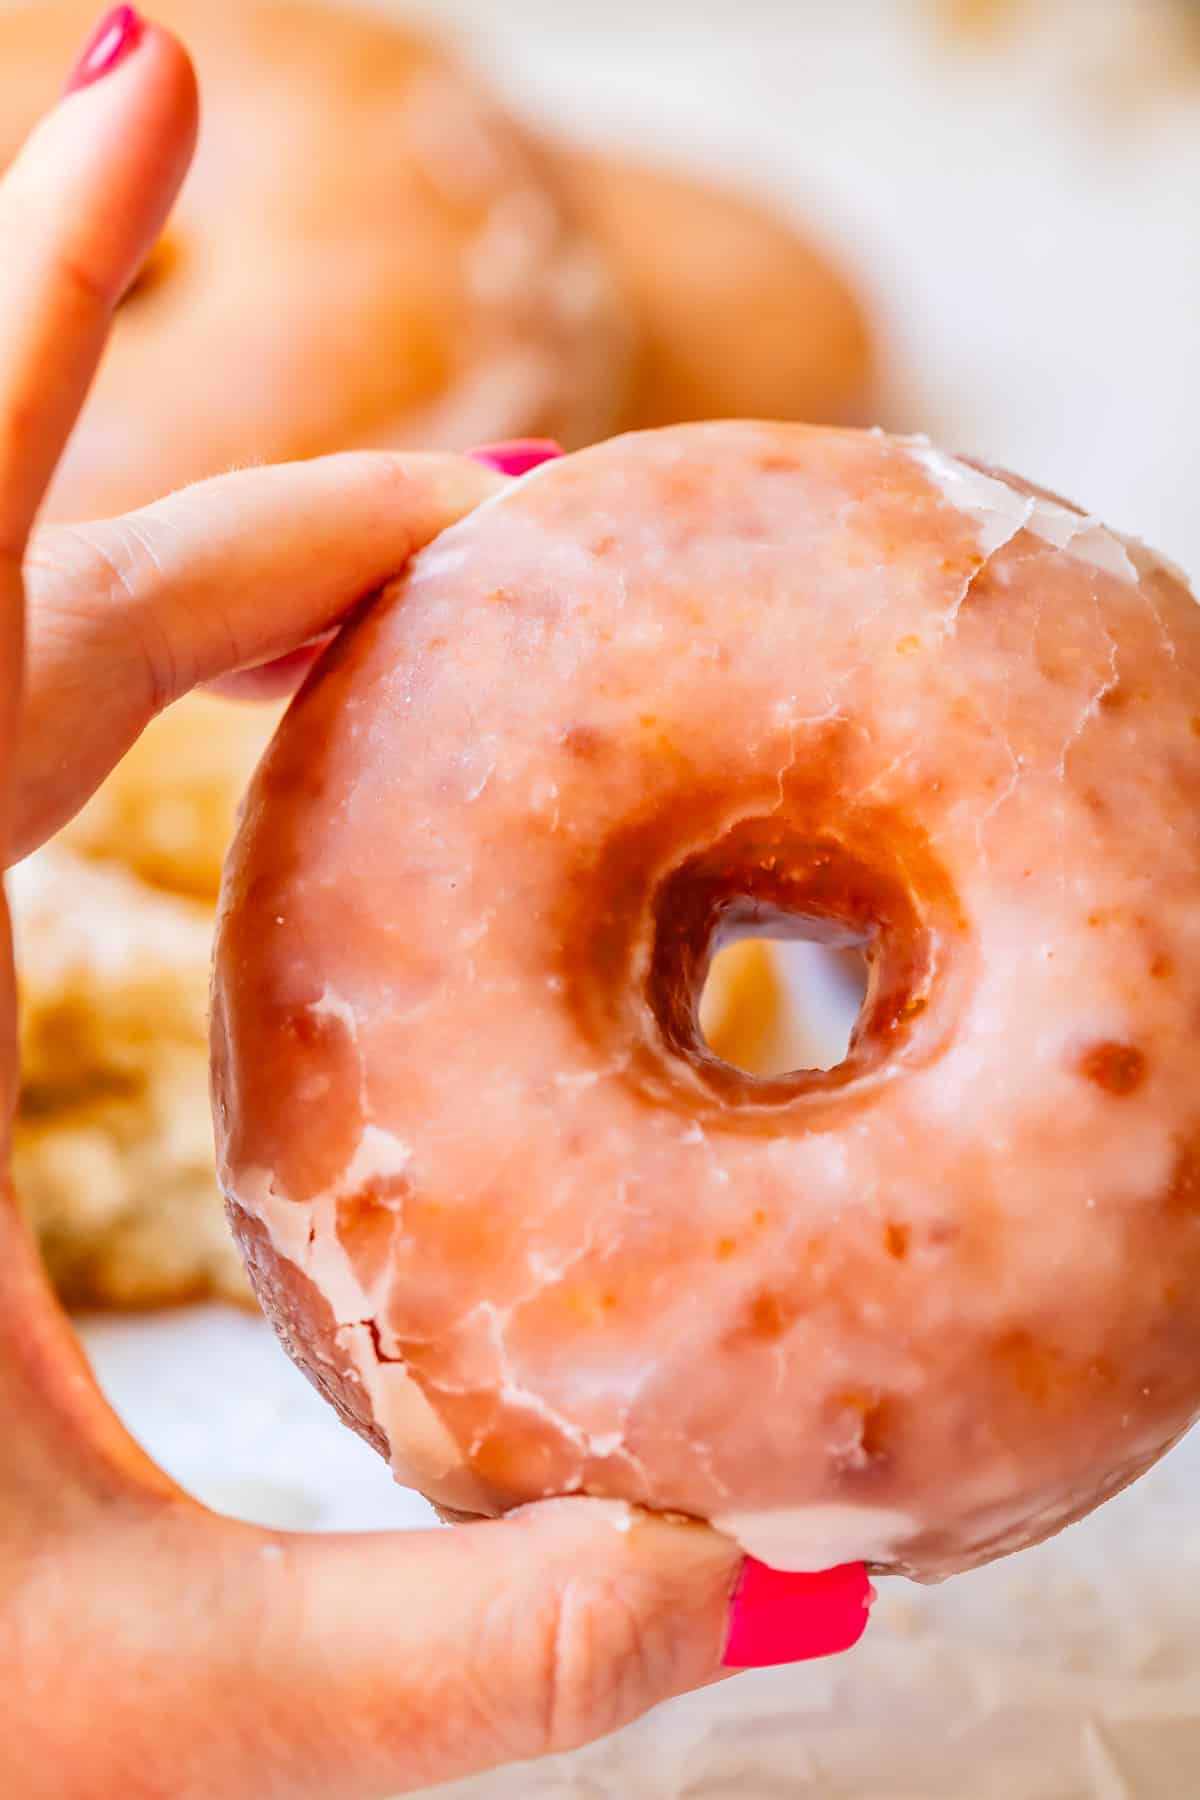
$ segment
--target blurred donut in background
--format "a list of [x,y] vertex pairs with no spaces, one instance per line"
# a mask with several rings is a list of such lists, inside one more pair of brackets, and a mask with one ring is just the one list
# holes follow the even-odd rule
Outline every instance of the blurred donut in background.
[[1029,11],[1028,0],[932,0],[933,15],[940,24],[951,32],[972,39],[986,40],[1024,21]]
[[1112,122],[1184,92],[1192,94],[1200,71],[1200,3],[1196,0],[1139,0],[1104,7],[1102,29],[1095,8],[1069,0],[926,0],[926,10],[936,35],[955,49],[987,54],[1027,45],[1041,37],[1070,45],[1068,82],[1076,100],[1085,99]]
[[614,269],[629,307],[635,334],[635,373],[626,425],[637,428],[732,417],[833,424],[871,424],[875,358],[865,312],[852,287],[831,259],[770,204],[696,177],[601,155],[571,153],[570,166],[579,207]]
[[[780,214],[708,182],[536,142],[441,45],[403,25],[303,0],[163,0],[155,15],[179,30],[197,62],[204,109],[198,154],[175,214],[123,305],[108,355],[50,497],[49,516],[76,519],[114,514],[241,462],[284,460],[358,445],[460,448],[509,436],[550,435],[573,447],[621,428],[732,414],[847,422],[869,417],[873,349],[860,305],[839,272]],[[16,1128],[16,1178],[60,1292],[77,1305],[150,1306],[206,1296],[249,1297],[222,1215],[211,1158],[204,1035],[209,929],[237,803],[281,712],[194,696],[155,723],[81,814],[14,884],[13,914],[21,950],[25,1080]],[[813,1059],[808,1030],[790,1010],[784,970],[766,943],[732,945],[717,961],[704,1001],[704,1031],[715,1052],[751,1072],[770,1073]],[[92,20],[92,0],[24,0],[0,13],[0,168],[59,89],[62,71]]]
[[[555,163],[449,51],[422,33],[368,14],[296,0],[163,0],[155,16],[179,31],[197,63],[204,108],[197,156],[165,235],[127,296],[103,368],[51,494],[51,514],[73,519],[117,513],[240,462],[288,460],[347,447],[459,448],[512,435],[549,435],[575,446],[607,433],[619,419],[624,396],[625,328],[603,260],[574,221]],[[0,12],[0,167],[57,94],[78,42],[94,22],[95,0],[42,0]]]

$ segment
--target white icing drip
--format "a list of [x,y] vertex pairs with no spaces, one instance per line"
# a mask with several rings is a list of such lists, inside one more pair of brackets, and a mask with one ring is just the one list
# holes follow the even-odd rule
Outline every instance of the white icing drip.
[[[360,1378],[374,1417],[389,1444],[394,1475],[405,1484],[428,1490],[436,1487],[441,1501],[466,1511],[481,1510],[481,1493],[453,1436],[399,1357],[381,1361],[369,1323],[379,1305],[363,1288],[337,1234],[338,1199],[355,1191],[365,1180],[400,1173],[411,1158],[410,1148],[388,1131],[368,1125],[335,1188],[307,1201],[291,1201],[277,1191],[271,1171],[255,1168],[240,1175],[236,1189],[226,1173],[225,1192],[264,1225],[277,1254],[299,1267],[320,1289],[338,1322],[337,1341]],[[400,1214],[403,1201],[380,1200]]]
[[[374,1315],[378,1302],[364,1290],[337,1234],[338,1201],[351,1197],[368,1182],[402,1175],[411,1160],[411,1147],[391,1133],[370,1124],[364,1128],[357,1145],[339,1180],[323,1193],[305,1200],[291,1200],[278,1191],[272,1171],[256,1167],[240,1173],[235,1187],[228,1175],[222,1176],[225,1192],[264,1226],[277,1253],[294,1263],[322,1290],[339,1325],[360,1321]],[[399,1219],[403,1206],[402,1197],[376,1196],[376,1203],[395,1212]]]
[[368,1396],[375,1419],[393,1449],[393,1467],[397,1466],[399,1449],[407,1472],[427,1481],[439,1481],[465,1468],[465,1462],[457,1443],[402,1361],[379,1361],[369,1328],[361,1324],[343,1325],[338,1334],[338,1342],[354,1364]]
[[305,1249],[304,1267],[323,1295],[337,1321],[361,1320],[373,1313],[376,1304],[362,1286],[338,1235],[337,1224],[338,1196],[327,1194],[307,1204],[310,1233]]
[[275,1191],[272,1171],[262,1167],[251,1167],[239,1172],[236,1185],[225,1168],[219,1171],[223,1191],[229,1200],[265,1226],[275,1251],[302,1269],[307,1269],[309,1241],[311,1233],[311,1206],[307,1203],[286,1201]]
[[624,1439],[623,1434],[620,1430],[602,1434],[591,1434],[589,1441],[591,1453],[594,1457],[602,1459],[620,1453],[624,1448]]
[[833,1505],[726,1512],[712,1519],[713,1527],[735,1540],[746,1552],[772,1568],[793,1572],[816,1572],[848,1562],[889,1563],[897,1560],[901,1547],[918,1532],[917,1522],[905,1514],[889,1509]]
[[323,989],[319,998],[309,1006],[309,1011],[314,1019],[334,1019],[343,1025],[352,1041],[357,1041],[358,1029],[358,1017],[350,1003],[327,984]]
[[[602,1460],[619,1453],[623,1449],[624,1440],[622,1432],[593,1433],[565,1417],[536,1392],[524,1386],[505,1371],[498,1389],[499,1398],[506,1406],[518,1409],[543,1420],[587,1457]],[[502,1339],[497,1337],[497,1346],[502,1368],[506,1369],[506,1354]]]
[[1050,545],[1104,573],[1135,584],[1139,577],[1122,540],[1096,519],[1039,496],[1021,494],[999,478],[984,473],[940,451],[922,437],[901,440],[914,460],[927,472],[951,507],[976,519],[979,529],[979,548],[985,560],[1023,528]]
[[355,1151],[338,1184],[337,1193],[345,1194],[373,1179],[394,1177],[403,1173],[412,1161],[412,1147],[392,1133],[369,1123],[364,1128]]
[[321,1289],[338,1324],[370,1317],[374,1304],[360,1284],[340,1242],[336,1231],[337,1192],[327,1193],[306,1201],[290,1201],[276,1191],[270,1171],[259,1168],[243,1172],[236,1187],[226,1180],[223,1189],[234,1202],[263,1225],[277,1254],[296,1266]]

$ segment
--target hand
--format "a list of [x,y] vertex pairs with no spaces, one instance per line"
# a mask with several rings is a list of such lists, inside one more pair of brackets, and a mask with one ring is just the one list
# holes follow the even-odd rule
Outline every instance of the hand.
[[[261,1530],[206,1512],[147,1459],[108,1408],[48,1287],[5,1178],[0,1190],[0,1791],[14,1800],[179,1796],[253,1800],[384,1796],[496,1763],[564,1748],[615,1728],[663,1698],[718,1677],[740,1557],[731,1544],[703,1526],[648,1518],[597,1500],[556,1501],[452,1532],[310,1537]],[[69,95],[43,123],[0,186],[0,818],[9,861],[34,847],[80,805],[156,711],[195,686],[276,660],[273,679],[294,674],[310,644],[426,541],[495,488],[501,478],[461,459],[353,455],[216,479],[117,522],[30,535],[36,510],[102,350],[114,307],[158,232],[189,158],[197,109],[191,68],[175,40],[120,8],[101,77]],[[779,1587],[755,1565],[741,1590],[740,1661],[765,1660],[746,1630],[766,1592],[779,1656],[847,1643],[846,1606],[821,1641],[812,1638],[816,1601],[780,1638]],[[4,1168],[17,1079],[10,939],[0,910],[0,1168]]]

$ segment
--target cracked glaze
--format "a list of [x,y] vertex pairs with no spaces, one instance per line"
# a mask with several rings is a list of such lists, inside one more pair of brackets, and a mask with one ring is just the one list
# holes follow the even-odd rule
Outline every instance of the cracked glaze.
[[[1035,488],[880,435],[729,423],[629,437],[543,467],[440,538],[340,642],[295,705],[256,778],[227,875],[214,990],[215,1102],[225,1190],[260,1293],[286,1344],[348,1420],[441,1505],[492,1513],[544,1494],[584,1491],[714,1518],[781,1565],[811,1567],[830,1552],[933,1579],[1052,1532],[1140,1472],[1190,1423],[1200,1405],[1200,1123],[1194,1077],[1200,998],[1200,613],[1169,567]],[[695,1001],[714,942],[765,927],[866,946],[872,973],[854,1042],[839,1068],[759,1081],[715,1060],[695,1029]]]

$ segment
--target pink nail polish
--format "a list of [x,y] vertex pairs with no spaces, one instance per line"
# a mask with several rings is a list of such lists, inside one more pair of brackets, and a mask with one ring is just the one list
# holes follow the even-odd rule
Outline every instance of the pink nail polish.
[[135,9],[128,5],[119,5],[104,15],[89,38],[72,71],[64,91],[69,94],[89,86],[116,68],[140,43],[144,30],[144,21]]
[[562,446],[553,440],[530,438],[507,441],[471,449],[466,453],[470,459],[508,476],[519,476],[547,461],[561,457],[564,453]]
[[829,1656],[850,1649],[863,1635],[875,1595],[863,1563],[847,1564],[816,1574],[779,1572],[750,1557],[745,1560],[734,1596],[727,1642],[722,1660],[727,1668],[763,1667]]

